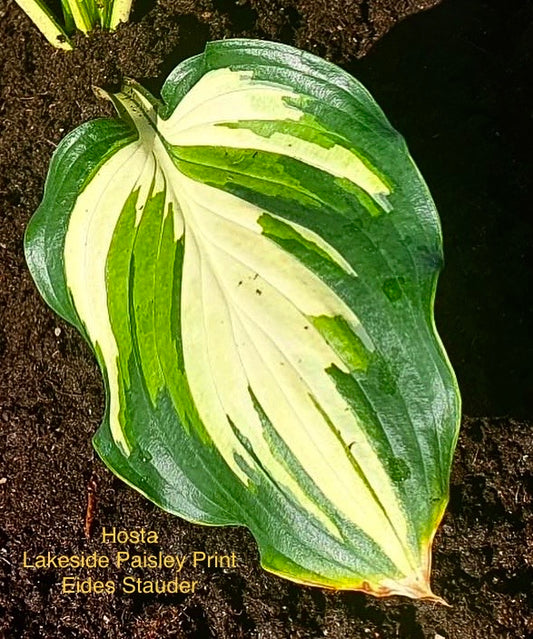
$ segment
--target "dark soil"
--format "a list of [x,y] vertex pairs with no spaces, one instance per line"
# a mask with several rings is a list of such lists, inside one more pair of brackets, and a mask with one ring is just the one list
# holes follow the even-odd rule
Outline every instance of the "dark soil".
[[[430,11],[405,20],[371,48],[400,18],[438,4],[437,0],[313,0],[162,0],[137,4],[132,23],[111,34],[96,33],[89,39],[79,37],[73,54],[51,50],[12,0],[0,0],[0,397],[0,637],[10,638],[273,638],[468,639],[519,639],[532,636],[533,524],[532,510],[533,466],[531,371],[531,272],[524,261],[531,244],[529,188],[530,120],[526,83],[531,76],[531,5],[510,6],[478,0],[447,0]],[[207,39],[232,35],[270,38],[295,44],[341,63],[364,82],[405,137],[438,203],[443,223],[447,263],[438,292],[437,323],[458,374],[467,414],[509,415],[504,418],[465,418],[454,467],[450,505],[435,541],[433,589],[450,603],[450,608],[398,598],[380,601],[358,593],[334,593],[295,585],[261,571],[254,542],[245,530],[197,527],[163,513],[108,473],[89,444],[103,412],[102,381],[90,352],[77,333],[47,309],[34,288],[23,259],[22,240],[27,221],[39,203],[51,153],[64,134],[87,119],[110,114],[109,107],[94,96],[90,85],[117,86],[124,74],[137,78],[154,92],[178,61],[201,50]],[[184,554],[196,551],[238,554],[237,569],[188,569],[183,577],[199,581],[196,594],[164,595],[62,595],[61,580],[66,574],[121,580],[125,572],[38,570],[23,567],[23,554],[110,552],[118,547],[101,544],[101,526],[157,530],[160,540],[148,550]],[[92,538],[84,538],[88,493],[96,496]],[[168,577],[168,572],[136,570],[140,578]]]

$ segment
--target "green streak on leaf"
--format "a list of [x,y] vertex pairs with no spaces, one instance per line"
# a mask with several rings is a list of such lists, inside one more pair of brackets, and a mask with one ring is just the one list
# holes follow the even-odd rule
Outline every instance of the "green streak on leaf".
[[175,147],[170,147],[171,155],[178,169],[193,179],[223,189],[231,185],[236,184],[258,190],[273,197],[287,197],[288,186],[293,197],[307,204],[318,206],[316,200],[310,196],[296,177],[287,171],[283,156],[279,154],[260,151],[252,149],[234,149],[227,147]]
[[[219,123],[216,125],[231,129],[247,129],[259,136],[267,138],[271,137],[275,134],[282,134],[303,140],[310,143],[326,149],[330,149],[340,142],[334,136],[329,135],[327,131],[318,129],[314,126],[307,124],[306,119],[297,120],[286,119],[282,120],[243,120],[236,122]],[[288,153],[290,153],[290,143],[287,143]]]
[[71,10],[67,0],[61,0],[61,4],[65,25],[65,32],[69,34],[74,33],[75,29],[75,25]]
[[378,217],[384,213],[384,209],[377,205],[373,198],[372,198],[361,188],[346,178],[339,178],[335,178],[335,183],[343,190],[355,196],[362,206],[369,212],[372,217]]
[[120,405],[119,419],[122,427],[126,428],[127,418],[127,410],[126,392],[131,385],[131,381],[128,364],[133,352],[133,344],[131,332],[129,300],[131,257],[135,238],[135,229],[136,207],[139,193],[136,189],[128,198],[124,204],[114,231],[106,263],[106,285],[108,293],[108,309],[111,326],[121,355],[118,360]]
[[133,279],[130,294],[132,319],[135,327],[136,341],[138,345],[141,368],[151,400],[154,405],[159,391],[163,386],[163,382],[156,341],[154,300],[157,257],[159,249],[165,194],[162,192],[149,196],[142,210],[142,217],[138,226],[133,251],[132,271]]
[[[315,115],[309,112],[303,112],[298,120],[289,119],[277,120],[244,120],[233,122],[218,123],[217,126],[233,129],[247,129],[259,136],[269,138],[278,133],[299,139],[329,150],[336,146],[344,148],[356,157],[375,175],[382,181],[389,191],[393,190],[391,180],[376,167],[374,163],[344,137],[333,130],[324,126]],[[306,105],[311,101],[304,99],[283,98],[285,102],[300,112],[306,110]],[[288,141],[287,146],[290,155],[290,145]]]
[[342,361],[352,370],[366,371],[371,355],[361,340],[356,334],[345,319],[340,316],[331,317],[324,315],[309,318],[314,326],[339,356]]
[[[346,523],[343,517],[334,506],[317,487],[313,479],[305,470],[296,456],[276,430],[262,408],[250,387],[249,392],[256,410],[262,423],[264,436],[272,452],[283,465],[289,474],[301,485],[304,490],[317,504],[321,504],[321,509],[335,524],[339,525],[345,535],[349,538],[348,530],[350,526],[346,527]],[[357,571],[361,571],[369,568],[385,574],[395,570],[394,565],[380,547],[359,528],[356,533],[359,543],[363,540],[364,552],[357,557]],[[328,535],[325,539],[334,544],[338,543],[335,537]],[[315,518],[307,511],[305,516],[311,521]],[[318,403],[312,398],[315,405],[320,410]]]
[[334,265],[337,264],[326,251],[310,240],[305,238],[296,230],[291,226],[282,221],[277,219],[264,212],[257,220],[258,224],[262,227],[264,235],[276,241],[281,245],[290,247],[291,245],[296,243],[309,252],[314,253]]
[[[345,112],[339,118],[339,111],[334,108],[328,114],[323,107],[323,100],[307,96],[297,98],[285,97],[284,102],[302,112],[299,122],[323,133],[358,157],[368,169],[378,176],[391,192],[394,190],[393,180],[377,167],[375,163],[353,143],[348,139],[354,130],[361,127],[360,118],[369,114],[362,111],[352,110]],[[351,120],[348,126],[342,127],[342,122]],[[346,134],[342,135],[338,132],[344,128]],[[374,128],[377,123],[373,121]]]
[[[227,147],[187,147],[169,146],[168,150],[175,165],[183,174],[195,180],[229,192],[236,192],[238,188],[244,188],[255,194],[260,194],[276,200],[290,199],[302,207],[325,211],[331,206],[341,208],[346,216],[355,217],[367,212],[373,217],[377,217],[384,212],[366,192],[348,179],[335,177],[328,173],[281,154],[253,149],[235,149]],[[330,203],[329,199],[336,190],[337,193]]]

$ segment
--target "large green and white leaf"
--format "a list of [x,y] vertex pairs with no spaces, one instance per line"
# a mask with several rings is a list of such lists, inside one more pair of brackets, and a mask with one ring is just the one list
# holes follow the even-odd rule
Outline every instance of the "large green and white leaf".
[[431,542],[447,502],[449,476],[460,411],[457,384],[433,324],[433,299],[442,257],[441,233],[433,201],[404,144],[365,89],[345,72],[325,61],[277,43],[238,40],[210,43],[204,53],[179,65],[165,83],[160,103],[132,81],[110,96],[122,119],[91,121],[67,136],[54,155],[42,203],[26,232],[26,258],[41,293],[56,312],[78,327],[92,345],[103,372],[107,393],[106,414],[94,441],[99,454],[116,474],[165,509],[200,524],[246,524],[258,541],[263,567],[299,582],[329,587],[432,598],[429,582]]

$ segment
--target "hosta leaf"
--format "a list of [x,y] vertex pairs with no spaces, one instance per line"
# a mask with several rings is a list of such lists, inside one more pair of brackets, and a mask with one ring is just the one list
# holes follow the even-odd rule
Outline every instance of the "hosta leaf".
[[122,119],[90,121],[66,137],[54,155],[42,203],[26,232],[26,258],[42,295],[57,312],[80,329],[94,349],[104,376],[107,394],[106,415],[93,443],[113,472],[165,509],[200,524],[246,524],[256,537],[264,568],[305,584],[432,598],[429,582],[431,542],[447,501],[449,475],[459,418],[459,396],[454,376],[434,328],[433,303],[437,275],[442,263],[441,233],[433,202],[404,144],[365,89],[342,70],[313,56],[273,43],[238,40],[211,43],[203,54],[180,64],[165,82],[160,103],[132,81],[110,96]]

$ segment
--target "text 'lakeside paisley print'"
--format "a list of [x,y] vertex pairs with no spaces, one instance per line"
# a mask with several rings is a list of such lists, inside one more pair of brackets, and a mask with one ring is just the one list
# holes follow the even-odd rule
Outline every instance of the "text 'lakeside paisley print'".
[[304,584],[437,600],[429,585],[432,540],[447,503],[450,468],[458,431],[460,401],[456,381],[433,324],[433,300],[442,258],[441,232],[433,201],[404,144],[365,89],[333,64],[283,45],[247,39],[209,43],[204,53],[180,64],[165,82],[160,103],[133,81],[126,82],[121,92],[109,95],[122,120],[97,120],[81,126],[62,142],[53,157],[42,203],[26,230],[25,249],[30,270],[44,298],[59,314],[80,329],[93,348],[103,372],[107,395],[106,414],[93,443],[104,461],[120,477],[163,508],[193,522],[215,525],[245,524],[256,537],[265,569]]

